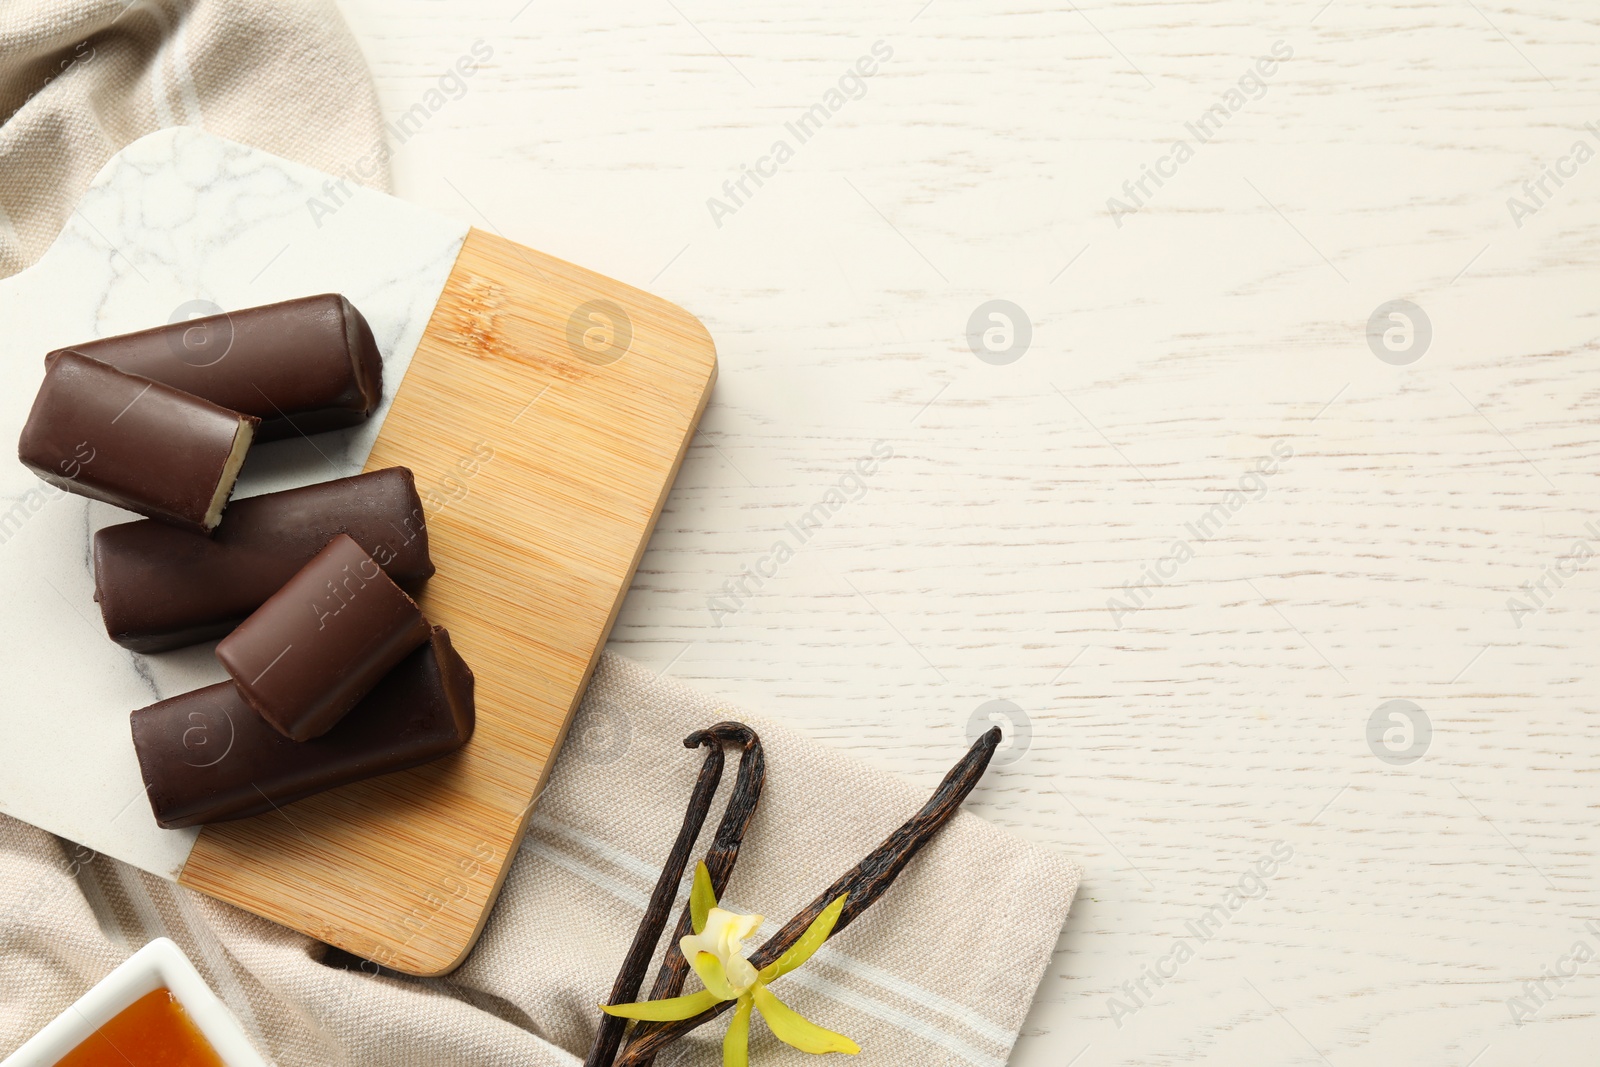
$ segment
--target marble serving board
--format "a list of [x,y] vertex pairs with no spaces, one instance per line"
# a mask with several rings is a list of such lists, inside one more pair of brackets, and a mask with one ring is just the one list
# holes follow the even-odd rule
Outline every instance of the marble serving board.
[[62,345],[223,310],[321,292],[342,292],[368,317],[385,358],[385,400],[371,421],[355,430],[257,446],[236,493],[243,497],[400,463],[417,472],[439,572],[420,601],[432,620],[447,627],[478,677],[478,730],[465,751],[432,765],[324,794],[260,818],[195,830],[162,831],[153,821],[129,737],[128,711],[224,678],[210,644],[152,656],[127,652],[108,640],[94,600],[89,547],[95,529],[133,516],[44,486],[18,463],[0,463],[0,663],[8,688],[0,706],[0,810],[115,858],[213,895],[405,972],[436,975],[454,967],[475,941],[715,380],[715,351],[701,324],[679,308],[630,287],[372,191],[331,187],[327,175],[188,128],[145,136],[108,162],[47,255],[0,287],[0,439],[16,440],[43,375],[42,354]]

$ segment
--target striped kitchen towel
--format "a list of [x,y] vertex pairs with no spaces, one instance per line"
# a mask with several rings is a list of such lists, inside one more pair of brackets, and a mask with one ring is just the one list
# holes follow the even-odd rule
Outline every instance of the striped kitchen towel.
[[[759,944],[922,806],[931,792],[836,754],[776,724],[721,707],[698,691],[667,681],[620,657],[605,658],[537,811],[506,896],[491,918],[483,944],[464,970],[482,987],[516,991],[517,1005],[570,1051],[585,1049],[595,1021],[594,1005],[604,998],[676,831],[703,754],[681,748],[690,731],[730,717],[751,724],[763,740],[769,770],[761,802],[724,898],[729,909],[766,916],[766,926],[749,943]],[[781,996],[801,1014],[860,1043],[856,1065],[1002,1067],[1036,993],[1078,884],[1079,870],[1068,860],[963,812],[924,850],[882,899],[801,968],[782,978]],[[751,1062],[776,1067],[819,1062],[782,1044],[759,1024],[752,1027]],[[692,1034],[679,1062],[720,1064],[720,1020]],[[948,752],[951,765],[966,751],[960,742]],[[722,794],[732,785],[732,754]]]

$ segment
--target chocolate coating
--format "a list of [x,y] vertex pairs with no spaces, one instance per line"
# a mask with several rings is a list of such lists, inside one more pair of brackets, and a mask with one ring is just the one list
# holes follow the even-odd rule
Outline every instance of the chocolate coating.
[[59,351],[74,351],[263,420],[257,436],[263,442],[357,425],[371,415],[382,396],[382,359],[367,320],[340,294],[322,294],[210,316],[69,346]]
[[429,762],[465,745],[475,726],[474,677],[442,629],[434,629],[430,641],[407,657],[327,735],[305,742],[292,742],[267,725],[243,700],[232,683],[223,681],[131,713],[133,741],[156,821],[166,829],[251,817],[328,789]]
[[207,534],[216,525],[259,420],[145,378],[130,375],[81,354],[64,352],[47,356],[45,377],[19,441],[18,458],[44,480],[65,490]]
[[410,469],[398,467],[231,502],[226,520],[209,540],[148,519],[103,528],[95,534],[93,551],[96,595],[109,636],[120,646],[142,652],[163,651],[217,638],[229,632],[275,593],[338,534],[349,534],[400,586],[414,593],[434,574],[424,513]]
[[429,637],[430,627],[415,603],[350,536],[341,533],[231,634],[220,642],[215,653],[248,704],[278,731],[296,742],[311,739],[328,731],[400,661]]

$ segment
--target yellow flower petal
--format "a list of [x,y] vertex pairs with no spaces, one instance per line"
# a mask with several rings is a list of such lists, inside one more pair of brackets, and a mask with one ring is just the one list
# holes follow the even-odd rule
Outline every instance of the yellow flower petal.
[[695,934],[704,934],[710,910],[718,905],[706,864],[702,861],[697,863],[690,896],[690,906],[692,927]]
[[860,1047],[846,1036],[825,1029],[809,1021],[785,1005],[763,985],[758,984],[753,991],[754,1004],[760,1010],[770,1029],[780,1040],[806,1053],[819,1054],[838,1052],[853,1055],[859,1053]]
[[733,999],[739,994],[731,985],[722,963],[713,953],[700,951],[690,955],[686,954],[691,965],[706,987],[707,991],[713,993],[719,1002]]
[[761,971],[760,979],[764,984],[796,969],[809,959],[830,936],[845,905],[848,894],[842,894],[832,902],[813,922],[796,942],[777,960]]
[[723,1067],[748,1067],[748,1040],[752,1003],[752,998],[748,995],[739,998],[733,1019],[725,1036],[723,1044]]
[[726,999],[707,990],[690,995],[673,998],[617,1005],[602,1005],[601,1010],[608,1014],[625,1018],[649,1021],[679,1021],[695,1016]]

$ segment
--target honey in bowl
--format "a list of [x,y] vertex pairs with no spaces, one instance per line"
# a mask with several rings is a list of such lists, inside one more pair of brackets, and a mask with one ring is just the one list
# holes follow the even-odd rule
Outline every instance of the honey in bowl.
[[56,1067],[225,1067],[221,1059],[171,992],[162,988],[145,995],[115,1016],[58,1062]]

